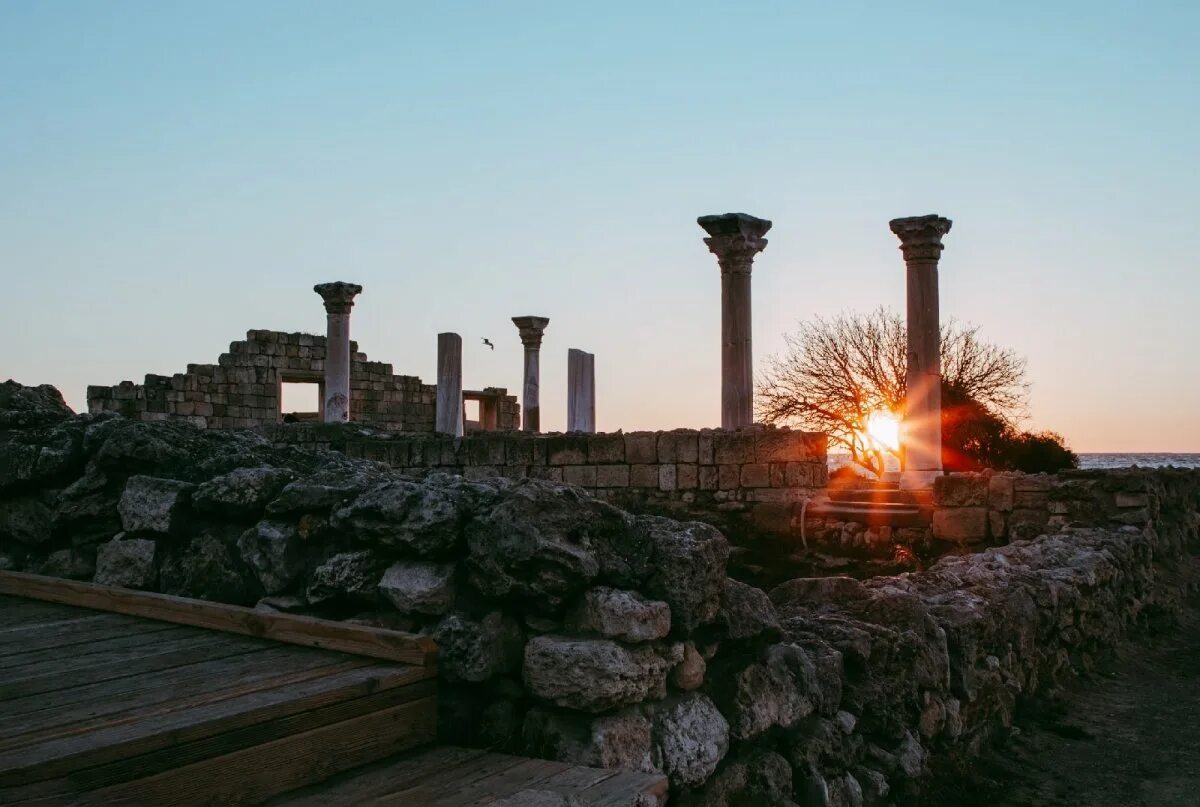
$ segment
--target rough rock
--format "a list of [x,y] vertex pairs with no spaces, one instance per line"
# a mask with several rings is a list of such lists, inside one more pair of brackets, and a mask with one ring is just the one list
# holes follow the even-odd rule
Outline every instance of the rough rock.
[[128,588],[148,590],[154,589],[157,583],[158,573],[156,565],[156,545],[154,540],[129,538],[120,535],[98,548],[94,581],[100,584]]
[[52,426],[22,431],[0,431],[0,493],[35,484],[45,484],[57,479],[65,479],[77,473],[83,464],[83,428],[77,421],[69,421]]
[[42,497],[30,495],[0,501],[0,545],[9,546],[9,541],[27,545],[43,544],[51,540],[53,512]]
[[76,548],[93,548],[99,543],[110,540],[121,531],[121,520],[118,510],[119,486],[98,468],[89,466],[83,475],[72,483],[59,495],[53,517],[52,530],[55,535],[67,537]]
[[10,379],[0,384],[0,430],[33,428],[54,424],[72,417],[74,413],[66,403],[59,391],[51,385],[45,384],[29,387]]
[[697,522],[678,522],[651,516],[641,516],[636,522],[652,546],[653,566],[647,582],[648,593],[665,601],[670,606],[674,629],[689,632],[715,619],[725,583],[725,569],[729,554],[729,546],[723,535],[713,526]]
[[50,553],[42,564],[37,569],[37,573],[47,576],[81,580],[92,580],[96,571],[96,565],[94,557],[83,554],[73,549],[61,549]]
[[209,530],[193,538],[182,552],[169,554],[163,561],[160,569],[161,589],[164,593],[227,603],[248,604],[251,598],[242,565],[229,548],[231,542]]
[[730,639],[739,640],[751,639],[761,635],[777,636],[780,630],[780,625],[775,609],[766,593],[756,588],[732,579],[726,579],[721,598],[718,619],[724,628],[725,633]]
[[683,658],[677,666],[671,671],[670,682],[677,689],[686,691],[696,689],[704,684],[706,669],[706,663],[703,657],[696,648],[695,644],[691,641],[684,643]]
[[533,637],[524,648],[524,679],[527,687],[534,696],[561,706],[587,712],[601,712],[665,695],[666,675],[679,659],[682,650],[665,656],[650,644],[628,647],[607,639],[579,639],[550,635]]
[[795,645],[780,643],[767,648],[758,661],[745,667],[736,674],[727,698],[722,701],[723,711],[728,718],[732,735],[738,739],[747,739],[758,735],[774,727],[790,728],[813,712],[815,707],[816,667],[803,649]]
[[451,680],[479,682],[520,670],[524,637],[521,628],[515,621],[496,610],[477,621],[456,613],[446,616],[437,626],[432,635],[439,648],[439,671]]
[[673,697],[656,705],[652,708],[653,738],[656,750],[662,761],[662,767],[674,786],[698,786],[710,777],[729,749],[729,726],[721,713],[707,696],[696,692]]
[[133,476],[128,479],[118,505],[124,531],[128,533],[154,533],[166,535],[178,531],[190,501],[192,485],[175,480],[141,476]]
[[651,772],[656,770],[651,759],[652,746],[650,721],[636,709],[629,709],[609,715],[591,716],[536,707],[525,716],[524,737],[526,752],[536,756],[590,767]]
[[337,511],[333,521],[335,527],[352,531],[359,540],[365,544],[406,550],[424,557],[446,556],[457,548],[466,514],[464,497],[447,487],[444,478],[420,483],[407,480],[396,480],[376,486],[357,497],[351,504]]
[[650,641],[666,637],[670,631],[671,615],[669,606],[664,602],[648,600],[635,592],[605,587],[596,587],[588,590],[567,622],[575,630],[598,633],[605,637],[633,642]]
[[267,506],[296,475],[291,469],[270,467],[238,468],[208,481],[198,487],[192,497],[193,505],[199,513],[216,513],[233,518],[259,516]]
[[433,615],[443,615],[453,606],[455,595],[454,575],[456,567],[452,564],[438,564],[421,561],[402,561],[394,564],[386,570],[379,584],[379,592],[402,613],[417,613]]
[[242,560],[253,572],[267,594],[277,594],[287,589],[298,580],[304,569],[304,561],[296,528],[289,523],[278,521],[262,521],[252,528],[244,532],[238,540],[238,549]]
[[307,599],[314,604],[341,598],[374,599],[380,574],[378,561],[370,551],[356,551],[335,554],[327,559],[313,570],[306,592]]

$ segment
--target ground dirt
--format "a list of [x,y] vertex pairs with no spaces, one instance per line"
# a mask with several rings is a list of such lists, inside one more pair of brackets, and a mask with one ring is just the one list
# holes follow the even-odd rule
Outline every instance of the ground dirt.
[[1200,596],[1192,596],[1177,623],[1142,630],[1112,657],[1099,663],[1094,673],[1082,679],[1058,700],[1028,706],[1017,715],[1014,734],[963,771],[940,771],[932,788],[911,804],[944,807],[979,804],[994,807],[1085,805],[1092,807],[1167,807],[1200,805]]

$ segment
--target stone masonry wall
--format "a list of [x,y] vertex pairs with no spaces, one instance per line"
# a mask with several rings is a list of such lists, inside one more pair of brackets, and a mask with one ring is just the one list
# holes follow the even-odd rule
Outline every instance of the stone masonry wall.
[[704,520],[736,533],[741,527],[787,532],[803,505],[827,484],[826,440],[823,434],[771,428],[757,428],[734,432],[682,429],[670,431],[599,434],[499,432],[478,433],[455,439],[445,435],[383,434],[340,424],[285,424],[261,430],[277,446],[295,445],[336,450],[353,457],[384,462],[408,474],[423,475],[435,470],[465,475],[470,481],[494,477],[543,479],[580,486],[598,498],[635,510]]
[[23,388],[16,413],[0,412],[0,567],[357,621],[429,634],[438,641],[442,739],[592,765],[664,771],[670,778],[672,805],[873,805],[918,792],[933,762],[969,757],[1010,723],[1017,700],[1055,691],[1149,615],[1169,610],[1188,581],[1185,560],[1200,550],[1200,472],[1146,472],[1115,476],[1114,491],[1145,498],[1145,526],[1070,528],[977,553],[943,558],[926,571],[859,581],[844,577],[796,578],[766,592],[726,577],[730,546],[711,525],[629,514],[574,487],[537,479],[472,481],[442,473],[407,478],[386,465],[331,452],[276,447],[251,431],[196,430],[184,424],[136,422],[109,415],[70,417],[48,393],[43,415],[28,405],[41,391]]
[[[202,428],[245,428],[279,423],[282,382],[323,382],[326,341],[325,336],[250,329],[245,340],[232,342],[228,352],[220,355],[216,364],[189,364],[186,372],[168,376],[147,374],[141,386],[126,380],[113,387],[89,386],[87,392],[89,412],[115,412],[126,417],[143,420],[183,420]],[[370,361],[351,341],[351,421],[379,429],[416,432],[434,431],[436,386],[424,384],[415,376],[395,375],[391,364]],[[486,389],[503,395],[498,410],[498,429],[512,429],[519,424],[519,408],[515,397],[506,395],[506,390]]]

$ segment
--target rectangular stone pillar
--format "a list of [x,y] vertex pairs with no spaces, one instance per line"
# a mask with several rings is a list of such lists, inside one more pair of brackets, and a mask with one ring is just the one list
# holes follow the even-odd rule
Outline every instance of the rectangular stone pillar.
[[448,332],[438,334],[437,378],[435,412],[435,431],[459,437],[464,435],[464,411],[462,391],[462,340],[460,335]]
[[594,355],[578,349],[569,349],[568,354],[568,407],[567,430],[591,433],[595,433],[595,396]]

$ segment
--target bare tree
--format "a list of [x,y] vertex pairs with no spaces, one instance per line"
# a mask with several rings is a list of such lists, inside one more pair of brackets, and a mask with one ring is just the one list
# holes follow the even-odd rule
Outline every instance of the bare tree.
[[[904,406],[907,346],[905,325],[899,314],[882,307],[866,314],[847,312],[831,319],[819,318],[800,323],[797,332],[785,335],[787,348],[782,354],[769,357],[758,381],[756,406],[759,419],[767,423],[788,424],[827,433],[831,444],[847,449],[853,462],[878,476],[884,472],[889,453],[904,462],[899,453],[873,439],[866,430],[869,417],[880,409],[898,417]],[[1028,387],[1025,378],[1025,361],[1012,351],[981,340],[976,326],[964,326],[952,321],[941,328],[941,354],[943,387],[980,404],[1011,425],[1024,416]]]

